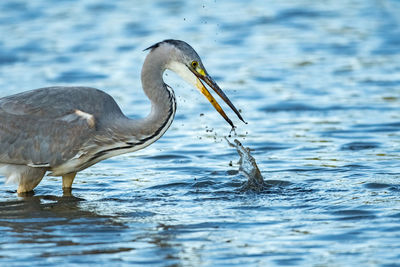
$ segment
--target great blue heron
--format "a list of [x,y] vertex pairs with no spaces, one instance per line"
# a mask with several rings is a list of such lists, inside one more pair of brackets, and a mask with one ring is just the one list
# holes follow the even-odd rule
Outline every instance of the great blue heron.
[[135,120],[126,117],[112,97],[104,92],[94,88],[82,87],[52,87],[33,90],[5,97],[0,99],[0,172],[6,176],[6,181],[13,181],[19,184],[17,192],[22,193],[32,191],[39,183],[46,172],[53,176],[62,176],[62,183],[63,189],[70,189],[77,172],[82,170],[102,160],[118,155],[139,150],[149,145],[159,139],[169,127],[173,120],[176,109],[176,103],[173,90],[162,79],[163,74],[166,69],[174,71],[185,80],[199,89],[229,124],[234,127],[232,122],[203,84],[201,79],[212,88],[232,109],[242,121],[244,121],[240,114],[223,92],[205,70],[200,58],[193,48],[185,42],[177,40],[165,40],[145,49],[150,51],[145,60],[141,74],[142,86],[145,93],[151,102],[151,112],[146,118]]

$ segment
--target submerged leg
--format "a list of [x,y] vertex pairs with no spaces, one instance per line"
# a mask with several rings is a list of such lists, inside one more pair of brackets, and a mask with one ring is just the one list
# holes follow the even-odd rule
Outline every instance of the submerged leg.
[[73,182],[76,175],[76,171],[75,173],[71,173],[63,175],[62,178],[62,188],[65,189],[71,189],[72,185]]
[[25,193],[33,191],[34,188],[39,184],[43,177],[46,171],[45,169],[38,168],[24,167],[24,170],[19,173],[19,185],[17,191],[17,193]]

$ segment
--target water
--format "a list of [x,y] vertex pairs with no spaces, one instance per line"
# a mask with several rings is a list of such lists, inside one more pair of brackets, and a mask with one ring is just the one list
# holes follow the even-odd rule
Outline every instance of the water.
[[227,142],[231,147],[235,147],[240,157],[239,164],[239,171],[248,179],[243,185],[241,189],[243,191],[254,191],[260,193],[269,187],[265,182],[260,170],[259,169],[255,159],[251,155],[250,148],[245,147],[236,139],[234,139],[234,143],[230,143],[226,137]]
[[156,42],[168,38],[184,39],[198,51],[208,71],[218,82],[249,124],[241,123],[229,112],[237,127],[237,135],[228,138],[232,144],[235,138],[251,150],[267,186],[261,191],[241,190],[248,179],[240,170],[238,152],[225,141],[231,128],[213,109],[205,98],[170,72],[164,78],[175,90],[178,97],[178,112],[173,125],[163,138],[145,150],[104,161],[78,174],[71,196],[63,196],[60,178],[46,177],[31,196],[17,197],[14,185],[2,185],[0,191],[0,265],[32,266],[76,265],[80,264],[176,266],[347,266],[357,264],[361,266],[398,266],[400,259],[400,163],[400,2],[395,0],[260,1],[93,1],[15,1],[0,2],[0,95],[4,96],[31,89],[53,85],[84,85],[100,88],[113,95],[127,115],[134,117],[145,116],[150,108],[140,86],[140,69],[146,53],[141,51]]

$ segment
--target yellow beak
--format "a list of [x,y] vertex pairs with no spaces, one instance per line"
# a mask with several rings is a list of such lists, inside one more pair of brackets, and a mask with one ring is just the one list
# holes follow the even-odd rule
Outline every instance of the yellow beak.
[[210,93],[204,85],[201,80],[202,80],[208,84],[225,102],[235,113],[238,117],[241,120],[245,123],[246,123],[242,117],[239,112],[231,102],[225,94],[219,87],[213,79],[203,70],[199,71],[200,73],[197,72],[192,70],[193,74],[195,74],[197,78],[197,81],[196,86],[200,91],[209,101],[214,107],[221,115],[231,126],[232,128],[236,128],[232,122],[215,99]]

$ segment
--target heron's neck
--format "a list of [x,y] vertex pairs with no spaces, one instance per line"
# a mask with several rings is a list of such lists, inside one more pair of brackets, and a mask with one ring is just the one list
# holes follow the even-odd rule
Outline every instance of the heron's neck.
[[176,108],[175,96],[171,88],[167,87],[162,78],[165,70],[165,63],[167,59],[163,59],[163,57],[159,57],[150,53],[146,58],[142,70],[141,77],[143,90],[151,102],[151,110],[148,116],[137,121],[132,121],[135,133],[134,134],[135,139],[146,140],[150,143],[155,141],[164,134],[171,124],[175,114]]
[[111,130],[114,139],[124,142],[132,147],[133,151],[144,147],[154,142],[162,136],[171,124],[175,114],[176,108],[175,96],[173,92],[164,82],[162,78],[165,68],[167,59],[156,55],[149,53],[143,65],[141,76],[143,90],[151,102],[151,110],[148,116],[142,119],[134,120],[126,118],[117,119],[114,122],[114,126]]
[[96,137],[100,140],[109,140],[109,146],[105,147],[103,146],[91,156],[90,165],[102,160],[117,155],[138,150],[151,144],[160,138],[170,126],[174,117],[176,109],[176,102],[173,90],[166,85],[162,78],[164,72],[166,68],[166,63],[169,61],[168,54],[160,55],[156,53],[149,53],[143,65],[141,77],[143,90],[151,102],[151,110],[148,116],[142,119],[136,120],[130,119],[124,116],[118,116],[111,121],[107,121],[106,130]]

